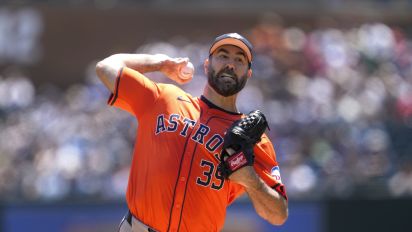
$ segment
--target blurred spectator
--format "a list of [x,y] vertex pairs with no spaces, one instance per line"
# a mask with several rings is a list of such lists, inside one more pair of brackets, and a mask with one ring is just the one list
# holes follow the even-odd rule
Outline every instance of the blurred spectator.
[[399,197],[408,197],[412,196],[412,161],[410,160],[405,161],[407,162],[402,163],[400,169],[390,178],[389,183],[390,193],[391,191],[392,196]]
[[29,7],[14,9],[4,8],[0,6],[0,64],[5,63],[30,64],[36,63],[42,55],[41,53],[40,36],[43,30],[43,19],[37,9]]

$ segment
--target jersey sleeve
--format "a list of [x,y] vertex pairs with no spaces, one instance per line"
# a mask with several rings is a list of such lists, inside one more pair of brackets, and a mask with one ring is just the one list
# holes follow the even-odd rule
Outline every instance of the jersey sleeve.
[[160,94],[161,88],[159,88],[158,84],[150,80],[139,72],[129,68],[123,67],[119,72],[118,76],[116,80],[114,92],[111,95],[108,100],[109,105],[115,106],[128,112],[138,118],[151,108],[154,105]]
[[281,180],[280,171],[278,164],[276,160],[276,154],[272,144],[267,136],[264,134],[260,143],[259,143],[254,147],[255,159],[254,168],[257,173],[262,179],[269,186],[275,190],[287,200],[286,190]]
[[228,196],[228,203],[229,205],[235,201],[235,199],[236,199],[244,193],[245,191],[244,187],[239,184],[231,182],[229,182],[229,188],[230,190]]

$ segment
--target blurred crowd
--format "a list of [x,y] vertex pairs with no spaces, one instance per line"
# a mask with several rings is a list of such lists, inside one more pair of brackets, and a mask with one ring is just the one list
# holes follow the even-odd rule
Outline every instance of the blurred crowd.
[[[350,27],[320,27],[310,30],[297,27],[285,27],[278,18],[270,18],[243,32],[254,44],[255,58],[252,66],[254,70],[253,75],[239,98],[239,108],[243,113],[258,108],[267,115],[271,129],[268,133],[274,143],[283,181],[291,199],[360,198],[412,197],[412,38],[401,29],[380,23],[371,23]],[[137,122],[128,114],[106,105],[109,93],[98,80],[94,72],[95,60],[85,72],[85,81],[64,89],[51,85],[34,86],[29,76],[16,69],[11,69],[0,75],[0,199],[12,201],[23,198],[29,200],[92,199],[123,199],[126,187]],[[163,53],[173,56],[188,56],[197,68],[194,81],[181,87],[193,95],[201,95],[206,78],[203,73],[202,62],[207,56],[209,44],[179,38],[168,41],[145,44],[138,48],[135,52],[154,53]],[[155,81],[170,82],[162,74],[149,74]]]

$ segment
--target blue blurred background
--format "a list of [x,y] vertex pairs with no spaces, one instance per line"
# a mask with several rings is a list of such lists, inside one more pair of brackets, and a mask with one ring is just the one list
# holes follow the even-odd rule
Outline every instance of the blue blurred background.
[[[126,209],[124,198],[137,123],[129,114],[106,106],[108,92],[95,76],[94,69],[96,61],[115,53],[162,53],[179,57],[188,56],[196,67],[195,80],[181,87],[195,96],[202,93],[205,81],[202,66],[211,42],[219,34],[233,32],[244,34],[254,44],[255,58],[253,65],[254,74],[239,97],[239,109],[244,112],[259,108],[268,116],[271,130],[269,134],[275,146],[283,180],[290,198],[290,218],[283,227],[272,227],[257,216],[247,198],[243,197],[229,208],[224,231],[303,231],[307,232],[346,231],[411,231],[412,221],[407,217],[412,205],[412,28],[412,0],[317,0],[313,1],[245,0],[200,1],[174,0],[133,1],[129,0],[36,0],[2,0],[0,4],[0,230],[5,232],[24,231],[114,231]],[[162,76],[155,73],[149,75],[156,81],[171,82]]]

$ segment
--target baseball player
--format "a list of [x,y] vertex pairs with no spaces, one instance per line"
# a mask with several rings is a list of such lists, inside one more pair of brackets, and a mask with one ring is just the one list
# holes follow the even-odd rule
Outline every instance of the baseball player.
[[237,96],[252,75],[252,46],[247,39],[235,32],[217,37],[209,50],[209,56],[204,63],[204,71],[208,79],[202,96],[194,97],[174,85],[153,82],[143,74],[158,71],[181,85],[191,80],[181,78],[179,70],[189,62],[188,58],[172,58],[162,54],[115,54],[99,62],[96,67],[97,75],[111,92],[108,104],[124,110],[136,117],[139,122],[133,155],[126,196],[129,211],[120,224],[119,231],[182,231],[220,231],[224,224],[227,206],[244,192],[248,194],[258,215],[275,225],[282,225],[288,216],[287,196],[279,174],[279,170],[273,145],[263,132],[267,125],[264,117],[258,110],[246,116],[238,111],[236,105]]

